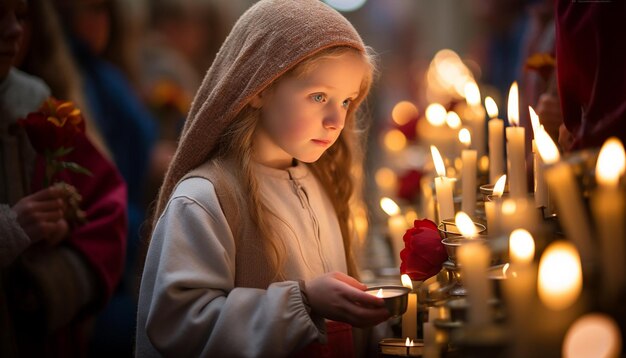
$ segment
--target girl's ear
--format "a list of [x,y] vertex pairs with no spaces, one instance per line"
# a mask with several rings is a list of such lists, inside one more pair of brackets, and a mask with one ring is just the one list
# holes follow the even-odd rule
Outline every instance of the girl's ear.
[[262,107],[263,103],[263,92],[259,93],[258,93],[251,99],[250,104],[253,108],[258,109]]

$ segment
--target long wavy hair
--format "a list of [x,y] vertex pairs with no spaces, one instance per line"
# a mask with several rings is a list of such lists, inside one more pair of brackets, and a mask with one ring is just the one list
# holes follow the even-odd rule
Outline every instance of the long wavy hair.
[[[349,274],[354,277],[358,277],[356,262],[352,249],[352,241],[356,237],[351,208],[361,200],[360,186],[362,173],[365,124],[357,114],[360,104],[369,93],[375,70],[374,56],[369,48],[362,57],[368,68],[360,86],[359,94],[348,109],[344,127],[338,139],[316,162],[309,164],[315,176],[321,183],[335,210],[340,225],[345,252],[345,256]],[[224,134],[217,143],[215,152],[210,156],[218,160],[232,159],[235,163],[235,176],[239,179],[250,217],[254,223],[258,234],[264,241],[268,257],[276,270],[276,280],[284,279],[283,269],[286,256],[286,249],[275,228],[281,220],[278,214],[271,211],[261,197],[259,190],[259,184],[254,173],[252,162],[253,154],[252,143],[260,116],[260,110],[247,105],[226,129]],[[348,52],[361,53],[350,47],[335,47],[322,51],[304,60],[271,84],[265,91],[270,91],[285,76],[301,76],[321,60],[340,56]]]

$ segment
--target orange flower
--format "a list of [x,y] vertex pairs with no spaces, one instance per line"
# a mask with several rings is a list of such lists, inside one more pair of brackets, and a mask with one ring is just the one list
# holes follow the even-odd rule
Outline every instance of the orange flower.
[[544,80],[547,82],[552,73],[556,64],[555,58],[552,54],[548,53],[536,53],[528,57],[525,64],[525,69],[530,70],[537,71]]

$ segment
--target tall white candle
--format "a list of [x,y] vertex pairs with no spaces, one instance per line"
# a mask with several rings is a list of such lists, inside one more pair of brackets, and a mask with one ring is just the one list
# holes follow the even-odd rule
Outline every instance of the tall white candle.
[[588,264],[595,254],[595,248],[591,241],[593,236],[590,228],[585,209],[580,195],[581,191],[576,181],[571,168],[566,162],[559,162],[560,156],[558,149],[555,144],[545,130],[542,128],[535,134],[536,144],[543,161],[549,166],[546,170],[546,179],[551,192],[554,196],[556,201],[558,212],[559,221],[564,229],[566,235],[577,247],[580,253],[583,264]]
[[407,337],[412,340],[417,338],[417,320],[418,308],[417,295],[414,291],[412,282],[409,276],[405,274],[401,275],[401,279],[403,286],[408,288],[412,290],[408,295],[407,309],[402,318],[402,337]]
[[602,280],[603,294],[600,296],[607,299],[608,303],[617,298],[623,287],[626,276],[626,265],[624,261],[625,244],[624,215],[625,205],[623,192],[619,189],[619,179],[623,175],[626,165],[626,160],[623,145],[619,139],[612,137],[607,140],[602,147],[597,160],[596,173],[597,188],[591,196],[592,209],[597,228],[600,235],[601,250]]
[[463,284],[467,289],[467,297],[469,305],[468,320],[468,324],[473,327],[478,327],[487,325],[491,323],[491,317],[487,301],[492,297],[490,291],[490,287],[487,275],[488,267],[490,260],[490,253],[488,248],[484,245],[478,242],[473,242],[459,246],[457,255],[461,266]]
[[471,127],[472,136],[473,136],[472,148],[476,150],[480,158],[486,153],[485,147],[486,143],[485,138],[485,111],[481,104],[481,97],[479,89],[477,85],[473,80],[465,84],[464,91],[467,105],[467,109],[465,112],[465,120],[467,125]]
[[403,237],[409,226],[405,218],[401,213],[399,206],[390,198],[385,197],[381,199],[380,204],[381,208],[389,215],[388,222],[388,230],[390,238],[393,258],[395,263],[399,265],[400,261],[400,252],[404,247]]
[[502,202],[501,198],[504,192],[506,183],[506,173],[499,178],[497,180],[494,186],[493,193],[491,196],[491,201],[485,201],[485,210],[489,235],[493,238],[498,237],[501,233],[501,210]]
[[464,127],[459,133],[459,140],[467,148],[462,150],[462,192],[463,190],[462,199],[462,211],[475,218],[476,210],[476,196],[477,186],[476,182],[477,156],[477,151],[472,149],[468,149],[471,143],[471,133]]
[[489,183],[495,183],[498,178],[505,173],[504,160],[504,123],[502,119],[498,118],[498,109],[494,100],[490,97],[486,97],[485,102],[485,106],[491,119],[488,122],[488,127],[489,137],[488,141],[489,147]]
[[525,161],[525,129],[519,126],[518,87],[515,81],[511,87],[508,100],[508,118],[511,126],[506,128],[507,148],[508,168],[510,193],[512,197],[518,199],[525,198],[527,194],[526,159]]
[[[535,206],[538,208],[544,208],[549,209],[549,194],[544,172],[544,164],[536,148],[536,141],[534,138],[532,141],[533,164],[534,178],[534,192]],[[539,117],[531,106],[529,106],[529,111],[534,137],[541,128]]]
[[453,218],[455,212],[454,207],[453,196],[454,180],[445,176],[445,166],[442,158],[438,150],[435,146],[431,146],[431,152],[436,171],[439,176],[435,178],[435,187],[439,210],[439,221]]

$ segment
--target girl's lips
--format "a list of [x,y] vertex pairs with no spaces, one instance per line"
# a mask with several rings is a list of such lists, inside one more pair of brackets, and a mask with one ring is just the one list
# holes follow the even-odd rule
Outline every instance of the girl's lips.
[[319,145],[325,146],[329,146],[331,143],[331,141],[330,140],[316,139],[312,139],[313,142]]

